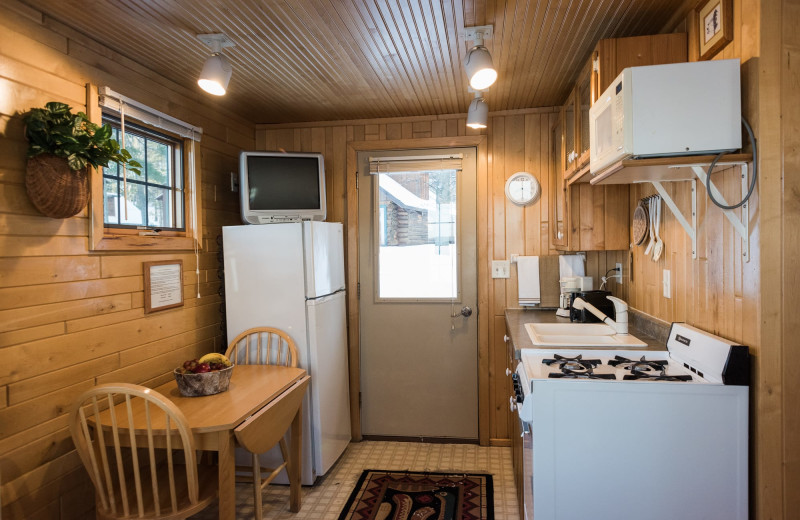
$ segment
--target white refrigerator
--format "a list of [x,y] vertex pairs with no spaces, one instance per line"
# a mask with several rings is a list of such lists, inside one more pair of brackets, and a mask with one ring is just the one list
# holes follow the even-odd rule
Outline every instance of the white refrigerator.
[[[317,477],[326,473],[346,448],[351,438],[350,423],[343,242],[342,224],[322,222],[297,222],[223,227],[223,239],[227,335],[230,340],[246,329],[259,326],[272,326],[286,331],[296,343],[300,366],[308,371],[312,381],[303,404],[302,484],[312,485]],[[262,456],[263,466],[273,466],[282,459],[277,448]],[[284,471],[277,481],[287,482]],[[249,459],[243,456],[242,465],[250,465]]]

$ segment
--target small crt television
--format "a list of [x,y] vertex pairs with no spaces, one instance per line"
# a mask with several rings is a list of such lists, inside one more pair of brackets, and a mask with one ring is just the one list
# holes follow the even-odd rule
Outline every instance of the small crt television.
[[240,196],[242,221],[246,224],[262,224],[308,220],[326,220],[325,176],[323,155],[316,153],[296,153],[257,151],[243,151],[240,155]]

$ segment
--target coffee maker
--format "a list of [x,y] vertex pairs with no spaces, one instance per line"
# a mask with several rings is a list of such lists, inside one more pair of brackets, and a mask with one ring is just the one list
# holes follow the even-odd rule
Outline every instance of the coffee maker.
[[560,289],[559,307],[556,312],[557,316],[568,318],[570,317],[571,302],[573,293],[591,291],[593,287],[593,278],[585,276],[570,276],[559,279]]

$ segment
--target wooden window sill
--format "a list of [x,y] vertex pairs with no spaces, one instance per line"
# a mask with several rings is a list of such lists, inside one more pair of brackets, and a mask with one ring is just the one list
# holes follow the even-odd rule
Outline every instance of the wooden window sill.
[[125,234],[106,234],[94,246],[93,251],[141,251],[145,250],[158,251],[173,251],[182,250],[193,251],[195,246],[195,241],[193,237],[175,236],[141,236]]

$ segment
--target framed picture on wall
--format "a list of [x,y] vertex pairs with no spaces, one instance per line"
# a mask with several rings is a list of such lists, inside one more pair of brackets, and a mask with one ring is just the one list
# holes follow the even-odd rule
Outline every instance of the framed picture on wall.
[[709,60],[714,56],[731,41],[733,36],[732,17],[732,0],[703,0],[696,6],[697,20],[697,31],[699,38],[699,60]]
[[177,307],[184,306],[182,270],[182,260],[168,260],[164,261],[144,262],[144,302],[145,314]]

